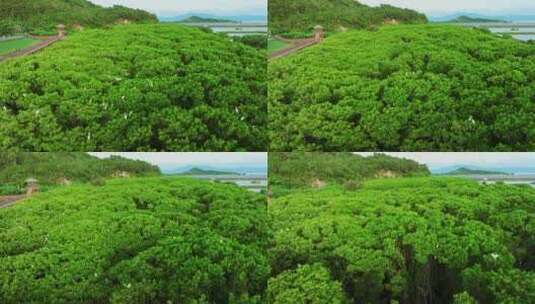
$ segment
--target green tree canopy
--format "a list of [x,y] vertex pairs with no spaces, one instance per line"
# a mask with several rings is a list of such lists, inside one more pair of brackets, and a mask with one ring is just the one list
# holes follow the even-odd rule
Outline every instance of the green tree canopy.
[[338,31],[341,27],[350,28],[367,28],[371,26],[383,24],[387,20],[395,20],[401,23],[423,23],[427,22],[426,16],[415,11],[407,9],[403,9],[388,5],[382,5],[378,7],[371,7],[352,0],[272,0],[268,1],[270,31],[276,34],[281,33],[311,31],[314,26],[321,25],[328,31]]
[[101,27],[113,24],[122,19],[126,19],[130,22],[141,23],[147,23],[157,22],[156,16],[145,11],[116,5],[112,7],[106,8],[97,5],[85,0],[4,0],[0,2],[0,35],[2,28],[1,24],[9,22],[18,26],[17,28],[11,27],[11,33],[17,30],[29,32],[38,31],[54,31],[57,24],[63,24],[70,28],[76,25],[91,27]]
[[334,35],[318,45],[306,49],[296,54],[270,62],[269,73],[269,90],[271,151],[305,150],[310,151],[527,151],[535,149],[535,45],[505,38],[483,31],[456,26],[434,25],[401,25],[381,27],[378,31],[351,31]]
[[[351,303],[403,304],[426,303],[535,303],[535,188],[506,185],[480,185],[475,182],[463,179],[422,177],[366,181],[356,192],[334,187],[313,191],[300,191],[272,200],[268,209],[274,225],[274,244],[270,249],[272,276],[269,298],[286,297],[286,292],[294,292],[302,296],[330,297],[336,294],[336,286],[341,286],[345,297]],[[294,286],[302,286],[311,292],[304,295]],[[308,287],[317,283],[317,290]],[[307,269],[317,269],[311,275]],[[329,274],[322,274],[322,269],[326,269]],[[303,279],[306,283],[298,284]]]
[[109,29],[87,30],[75,34],[34,55],[7,61],[0,65],[0,150],[47,151],[261,151],[267,147],[267,95],[265,51],[252,48],[223,36],[176,24],[164,25],[120,25]]
[[103,160],[85,153],[69,152],[47,153],[13,152],[14,153],[4,152],[0,154],[0,184],[12,184],[19,185],[23,184],[26,179],[31,178],[37,179],[40,184],[49,185],[58,184],[65,180],[72,182],[88,182],[99,179],[112,177],[117,174],[121,174],[125,173],[131,176],[160,175],[159,168],[143,161],[133,160],[117,156],[112,156]]
[[270,238],[265,197],[231,185],[198,181],[184,178],[158,178],[112,180],[98,188],[89,185],[61,188],[38,194],[12,207],[0,210],[0,303],[7,303],[262,303],[270,270],[266,250]]
[[364,157],[353,153],[336,152],[330,153],[306,152],[271,152],[268,159],[269,165],[269,173],[270,185],[275,186],[279,185],[289,188],[309,187],[316,179],[325,182],[343,184],[349,181],[362,181],[374,178],[429,175],[429,171],[425,165],[422,165],[412,160],[396,158],[383,154],[376,154],[368,157]]

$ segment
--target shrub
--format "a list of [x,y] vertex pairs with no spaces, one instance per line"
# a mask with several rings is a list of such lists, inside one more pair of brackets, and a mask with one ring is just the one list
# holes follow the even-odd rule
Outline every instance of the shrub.
[[269,280],[268,289],[268,303],[273,304],[298,304],[302,303],[317,304],[322,304],[326,303],[339,304],[346,303],[340,282],[335,281],[331,279],[329,271],[320,264],[308,265],[300,266],[295,270],[284,272],[276,277]]

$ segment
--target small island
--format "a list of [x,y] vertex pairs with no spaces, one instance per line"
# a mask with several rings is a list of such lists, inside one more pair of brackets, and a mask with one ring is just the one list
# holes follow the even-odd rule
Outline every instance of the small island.
[[441,175],[513,175],[510,173],[487,170],[471,169],[463,167],[451,171],[443,174]]
[[240,175],[239,173],[227,171],[208,170],[204,170],[199,168],[194,167],[187,171],[180,173],[176,174],[179,175],[197,176],[202,175]]
[[226,19],[210,18],[201,17],[197,16],[192,16],[188,17],[179,21],[181,23],[231,23],[236,22],[231,20]]
[[446,22],[451,23],[508,23],[507,21],[496,19],[481,18],[465,16],[463,15],[448,21]]

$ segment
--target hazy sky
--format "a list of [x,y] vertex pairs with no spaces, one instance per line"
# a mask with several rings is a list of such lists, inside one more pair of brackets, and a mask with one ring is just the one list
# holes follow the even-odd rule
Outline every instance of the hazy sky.
[[250,153],[246,152],[242,153],[203,153],[199,152],[183,153],[147,153],[111,152],[95,152],[89,154],[103,158],[108,157],[111,155],[118,155],[127,158],[141,160],[148,162],[154,165],[162,166],[166,167],[171,166],[209,166],[244,165],[267,166],[267,153],[262,152],[256,153]]
[[[415,152],[409,153],[394,152],[386,154],[398,157],[412,159],[420,163],[426,164],[430,169],[444,167],[454,165],[469,165],[487,167],[500,167],[504,166],[513,167],[535,167],[535,153],[422,153]],[[370,155],[374,153],[357,153],[363,155]]]
[[190,12],[201,12],[215,14],[248,14],[257,15],[255,14],[267,15],[267,0],[89,0],[92,2],[100,5],[109,6],[117,4],[129,7],[143,9],[160,15],[173,14],[184,14]]
[[370,5],[389,4],[400,7],[415,9],[427,14],[438,15],[446,14],[460,11],[465,12],[489,14],[505,14],[509,13],[530,14],[535,14],[535,0],[358,0],[361,2]]

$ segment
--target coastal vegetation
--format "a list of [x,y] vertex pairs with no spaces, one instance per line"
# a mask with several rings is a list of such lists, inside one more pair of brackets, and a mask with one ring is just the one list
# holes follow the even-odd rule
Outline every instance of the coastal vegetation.
[[292,189],[303,189],[334,184],[344,185],[348,187],[356,187],[366,180],[384,177],[425,176],[430,174],[426,166],[412,160],[393,157],[383,154],[375,154],[367,157],[347,152],[324,153],[320,152],[271,152],[268,159],[269,173],[269,184],[275,194],[283,194]]
[[61,24],[65,25],[70,29],[81,26],[90,27],[102,27],[114,24],[120,20],[128,20],[128,22],[141,23],[150,23],[157,22],[156,16],[142,10],[128,8],[123,6],[116,6],[105,8],[85,0],[4,0],[0,2],[0,36],[18,33],[38,33],[55,34],[56,25]]
[[2,195],[15,194],[23,193],[26,179],[31,178],[37,180],[41,187],[49,188],[50,187],[74,183],[101,183],[106,179],[114,177],[125,176],[133,177],[138,176],[151,176],[160,174],[158,167],[149,164],[145,162],[128,159],[117,156],[113,156],[103,159],[84,153],[73,152],[41,153],[22,152],[18,153],[2,152],[0,155],[0,191]]
[[407,178],[377,179],[364,181],[357,190],[352,190],[336,185],[322,189],[303,189],[272,199],[268,209],[273,222],[274,244],[269,250],[271,269],[268,291],[268,303],[403,303],[535,303],[535,261],[533,253],[535,249],[535,188],[501,185],[480,185],[472,181],[449,177],[411,177]]
[[233,40],[255,48],[260,49],[265,51],[268,45],[268,40],[266,36],[267,35],[245,35],[243,36],[236,36],[232,37]]
[[267,145],[267,94],[265,50],[259,50],[233,41],[227,37],[176,24],[114,26],[110,29],[94,29],[76,33],[34,55],[6,61],[0,65],[0,149],[4,151],[18,150],[27,151],[235,151],[241,150],[256,151],[265,150]]
[[403,9],[388,5],[382,5],[378,7],[371,7],[354,0],[310,0],[306,1],[298,0],[270,0],[268,4],[270,31],[274,34],[290,34],[296,32],[306,33],[310,35],[314,26],[321,25],[328,31],[338,31],[344,28],[348,29],[359,28],[368,28],[374,26],[381,25],[386,21],[393,21],[401,23],[424,23],[428,21],[425,15],[408,9]]
[[8,304],[17,303],[263,303],[270,267],[266,249],[270,241],[270,232],[265,197],[231,185],[198,181],[187,178],[170,178],[154,177],[107,180],[104,185],[75,185],[37,194],[13,206],[0,210],[0,302]]
[[316,45],[289,56],[275,60],[268,65],[271,151],[305,150],[310,151],[525,151],[535,149],[535,110],[533,98],[535,94],[535,50],[534,45],[495,35],[487,31],[444,25],[401,25],[381,27],[372,31],[356,30],[335,34]]

